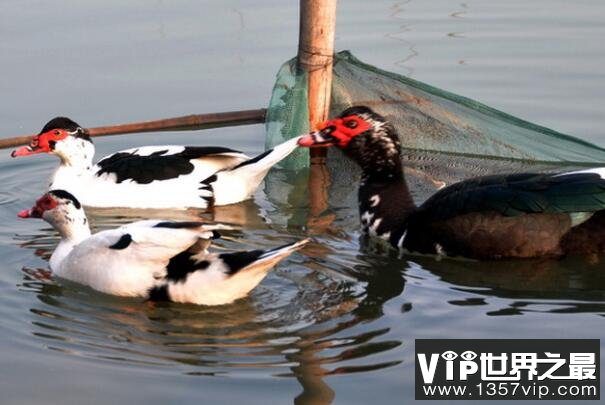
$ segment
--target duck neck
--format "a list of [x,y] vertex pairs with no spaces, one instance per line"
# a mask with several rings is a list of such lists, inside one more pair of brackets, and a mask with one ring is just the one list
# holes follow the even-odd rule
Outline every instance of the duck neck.
[[77,137],[68,137],[56,145],[54,152],[61,160],[61,166],[70,168],[79,171],[90,171],[93,165],[93,161],[95,150],[93,143],[89,140]]
[[66,217],[62,222],[52,224],[60,235],[61,239],[57,247],[51,256],[50,263],[51,270],[56,271],[59,269],[61,264],[74,247],[76,246],[84,240],[91,236],[91,232],[89,227],[87,218],[84,216],[75,216],[73,217]]
[[83,219],[79,218],[75,218],[70,226],[63,229],[59,231],[62,239],[71,243],[76,244],[91,236],[91,232],[88,223],[87,219],[84,217]]
[[49,188],[52,189],[77,190],[82,193],[82,185],[86,183],[92,174],[93,160],[95,150],[92,142],[78,138],[69,139],[67,142],[63,141],[57,147],[54,152],[60,159],[61,163],[52,176]]
[[373,167],[364,168],[358,194],[360,218],[363,231],[371,236],[376,236],[396,243],[403,233],[406,219],[416,208],[405,179],[404,172],[398,160],[396,165],[392,165],[388,168],[382,167],[380,171]]
[[394,238],[400,237],[404,232],[406,218],[415,210],[415,205],[406,182],[401,162],[401,147],[398,136],[390,124],[382,122],[375,122],[372,131],[368,134],[356,136],[350,141],[345,150],[345,154],[358,163],[362,170],[362,176],[358,195],[361,225],[364,232],[372,236],[376,236],[392,242]]

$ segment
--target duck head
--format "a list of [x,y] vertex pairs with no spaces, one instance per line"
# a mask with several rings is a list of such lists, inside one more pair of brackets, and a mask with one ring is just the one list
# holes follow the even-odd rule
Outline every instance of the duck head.
[[23,210],[18,213],[18,217],[23,218],[41,218],[53,226],[63,237],[72,238],[76,237],[78,238],[90,236],[90,232],[86,216],[81,204],[74,195],[64,190],[53,190],[48,192],[38,199],[32,208]]
[[29,145],[18,148],[11,153],[11,157],[17,157],[26,156],[43,153],[56,154],[62,161],[62,163],[71,166],[81,164],[90,165],[94,154],[94,147],[87,131],[74,121],[66,117],[56,117],[49,121],[43,128],[38,135],[34,136]]
[[298,142],[300,146],[313,148],[322,147],[335,147],[342,150],[347,156],[357,162],[362,168],[365,174],[389,175],[399,173],[401,169],[401,163],[400,159],[401,149],[399,138],[393,126],[382,116],[376,113],[366,106],[357,106],[346,109],[334,119],[323,122],[319,125],[317,130],[301,137]]

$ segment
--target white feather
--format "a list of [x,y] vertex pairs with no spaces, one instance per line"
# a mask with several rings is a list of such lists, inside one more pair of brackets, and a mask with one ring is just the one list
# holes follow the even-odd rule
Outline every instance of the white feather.
[[212,184],[215,195],[215,205],[225,205],[235,203],[250,198],[269,171],[275,164],[282,160],[294,151],[298,146],[298,139],[301,137],[297,137],[276,146],[269,154],[255,163],[243,165],[230,170],[224,170],[217,173],[217,181]]
[[[72,249],[58,264],[50,267],[56,275],[89,286],[98,291],[120,296],[145,297],[151,288],[157,284],[156,277],[161,277],[170,258],[186,250],[198,240],[202,232],[208,229],[177,229],[152,227],[159,221],[142,221],[111,230],[99,232],[74,245]],[[132,235],[132,243],[124,249],[111,249],[110,247],[119,241],[126,234]]]
[[592,168],[581,170],[567,172],[558,174],[558,176],[563,176],[572,174],[583,173],[593,173],[598,174],[601,178],[605,179],[605,167],[599,167],[595,168]]

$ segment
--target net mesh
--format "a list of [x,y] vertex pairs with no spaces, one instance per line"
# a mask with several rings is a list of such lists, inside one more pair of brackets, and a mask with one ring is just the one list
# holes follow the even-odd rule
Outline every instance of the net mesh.
[[[584,141],[520,119],[464,97],[431,86],[403,76],[382,70],[362,62],[346,50],[335,55],[332,86],[331,117],[352,105],[366,105],[383,115],[394,124],[399,133],[403,147],[410,150],[438,152],[443,155],[451,154],[527,162],[590,164],[605,162],[605,149]],[[296,58],[284,63],[279,72],[268,109],[266,147],[271,147],[295,136],[309,131],[307,103],[307,75],[297,69]],[[287,160],[282,167],[296,169],[308,167],[308,154],[306,150],[300,150]]]

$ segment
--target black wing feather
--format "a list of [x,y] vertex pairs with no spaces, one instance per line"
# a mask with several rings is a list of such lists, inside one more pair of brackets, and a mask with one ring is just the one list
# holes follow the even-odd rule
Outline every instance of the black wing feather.
[[191,173],[195,169],[191,160],[213,155],[218,155],[226,153],[242,153],[229,148],[219,147],[185,147],[185,149],[179,153],[166,155],[169,150],[160,150],[146,156],[136,154],[137,151],[131,152],[118,152],[102,160],[96,165],[100,168],[95,175],[100,176],[105,173],[116,175],[116,182],[120,183],[126,180],[130,180],[142,184],[147,184],[157,180],[167,180]]
[[455,216],[476,212],[489,211],[495,211],[507,216],[514,216],[526,213],[552,213],[593,212],[605,209],[605,180],[595,173],[546,174],[534,173],[525,173],[503,176],[487,176],[460,182],[439,191],[425,202],[418,210],[418,214],[429,217],[433,220],[446,220]]
[[224,253],[219,255],[219,258],[223,260],[227,268],[226,274],[230,275],[234,275],[235,274],[245,267],[251,264],[260,258],[265,252],[261,250],[252,250],[250,251],[242,251],[230,253]]

